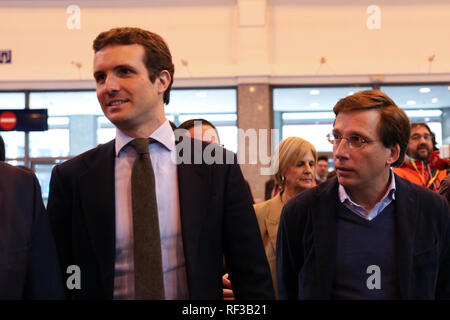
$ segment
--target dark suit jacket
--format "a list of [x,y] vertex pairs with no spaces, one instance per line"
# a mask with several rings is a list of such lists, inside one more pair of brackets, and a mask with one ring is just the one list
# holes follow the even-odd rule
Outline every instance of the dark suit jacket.
[[[179,164],[178,169],[179,199],[183,242],[190,299],[222,299],[223,255],[231,272],[233,288],[236,298],[247,299],[273,298],[273,288],[269,269],[250,196],[238,164],[227,165],[221,164]],[[115,188],[114,171],[115,157],[114,140],[55,167],[52,174],[48,209],[62,266],[73,264],[80,266],[82,275],[81,290],[74,290],[68,293],[72,298],[91,299],[113,299],[115,250]],[[236,160],[233,153],[231,157]]]
[[[336,255],[336,232],[338,196],[338,179],[334,177],[314,188],[303,192],[284,206],[281,218],[277,241],[277,274],[279,295],[280,299],[330,299],[334,278]],[[426,189],[411,183],[404,179],[396,176],[395,213],[396,217],[398,284],[401,299],[450,299],[450,209],[444,198]]]
[[42,201],[39,183],[32,172],[17,168],[4,163],[0,162],[0,300],[7,299],[62,299],[64,295],[63,286],[55,247],[49,224]]

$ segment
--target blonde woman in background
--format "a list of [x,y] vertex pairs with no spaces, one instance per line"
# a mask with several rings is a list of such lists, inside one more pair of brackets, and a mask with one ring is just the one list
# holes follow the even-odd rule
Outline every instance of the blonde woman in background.
[[280,142],[272,160],[273,167],[275,157],[278,157],[278,170],[274,177],[276,183],[280,186],[281,190],[276,196],[269,200],[254,205],[255,210],[267,258],[270,266],[272,278],[276,295],[277,297],[276,270],[276,243],[278,227],[282,208],[287,201],[305,190],[313,187],[317,160],[317,152],[313,145],[309,142],[298,137],[290,137]]

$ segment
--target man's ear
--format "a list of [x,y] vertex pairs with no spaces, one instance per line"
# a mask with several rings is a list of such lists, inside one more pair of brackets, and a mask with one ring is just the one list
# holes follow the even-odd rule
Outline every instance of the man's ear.
[[160,72],[159,76],[158,93],[162,94],[166,91],[169,86],[171,82],[171,77],[170,73],[166,70],[164,70]]
[[400,155],[400,148],[399,144],[396,144],[396,145],[389,148],[387,149],[390,151],[390,155],[388,159],[387,160],[387,164],[390,166],[397,161]]

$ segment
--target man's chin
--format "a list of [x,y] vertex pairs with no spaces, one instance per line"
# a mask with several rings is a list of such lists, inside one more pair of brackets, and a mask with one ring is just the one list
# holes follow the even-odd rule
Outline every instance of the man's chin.
[[107,116],[107,118],[114,126],[119,127],[121,122],[121,120],[116,117],[112,116],[114,117]]
[[117,115],[113,116],[107,117],[108,119],[114,126],[122,131],[126,131],[132,129],[133,127],[133,122],[131,121],[127,118],[123,117],[119,117]]
[[422,161],[428,162],[427,161],[429,160],[430,152],[426,151],[428,152],[418,152],[416,155],[415,159]]
[[361,184],[359,184],[357,180],[346,178],[339,178],[339,176],[338,175],[338,180],[339,184],[343,186],[347,194],[351,195],[352,194],[355,192],[361,191]]
[[346,175],[343,175],[338,173],[336,174],[339,184],[347,188],[351,188],[360,183],[359,179],[354,175],[350,174]]

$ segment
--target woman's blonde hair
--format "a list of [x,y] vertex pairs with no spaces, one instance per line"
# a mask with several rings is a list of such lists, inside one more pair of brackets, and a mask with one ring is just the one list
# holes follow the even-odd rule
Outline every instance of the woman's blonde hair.
[[289,166],[302,160],[310,150],[314,158],[315,163],[317,163],[317,152],[314,146],[309,142],[301,138],[297,137],[289,137],[281,141],[272,159],[272,167],[278,158],[278,169],[274,175],[274,178],[277,184],[284,190],[284,180],[283,178]]

